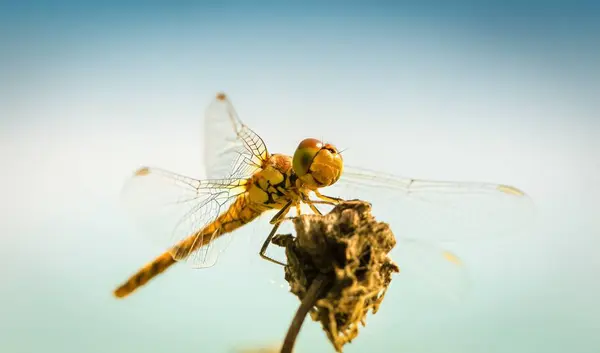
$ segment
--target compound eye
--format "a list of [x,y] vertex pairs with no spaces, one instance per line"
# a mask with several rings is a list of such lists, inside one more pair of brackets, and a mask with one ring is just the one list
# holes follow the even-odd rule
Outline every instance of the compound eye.
[[317,153],[322,149],[323,145],[321,141],[313,138],[306,138],[300,142],[294,154],[292,167],[293,167],[295,173],[300,177],[305,175],[309,173],[312,162]]

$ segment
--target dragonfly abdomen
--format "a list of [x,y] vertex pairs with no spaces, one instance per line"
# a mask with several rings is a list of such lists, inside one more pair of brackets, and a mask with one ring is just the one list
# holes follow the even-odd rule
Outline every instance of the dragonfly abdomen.
[[217,219],[206,226],[198,232],[184,239],[146,265],[140,269],[125,282],[114,291],[114,295],[119,298],[125,297],[144,285],[152,279],[163,272],[176,262],[184,260],[190,256],[193,252],[206,245],[220,236],[231,232],[250,222],[259,216],[263,211],[251,206],[247,194],[242,194],[233,202],[226,212],[222,213]]
[[220,236],[231,232],[252,221],[259,216],[263,211],[256,208],[249,202],[247,194],[243,194],[236,199],[231,205],[226,212],[222,213],[215,221],[209,224],[197,233],[174,246],[171,250],[176,260],[185,259],[193,252],[203,246],[208,244]]

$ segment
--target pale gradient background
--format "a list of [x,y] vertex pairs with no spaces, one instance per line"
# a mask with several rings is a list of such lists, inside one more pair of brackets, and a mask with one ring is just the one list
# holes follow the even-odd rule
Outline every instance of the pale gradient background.
[[[0,8],[0,274],[0,351],[8,353],[35,352],[229,352],[236,347],[269,345],[282,340],[298,300],[269,282],[274,270],[255,255],[263,233],[241,232],[217,266],[205,272],[178,267],[123,302],[112,298],[112,288],[159,251],[141,238],[121,207],[118,196],[124,181],[138,165],[150,164],[202,178],[201,115],[217,90],[228,92],[242,118],[266,139],[271,151],[292,153],[299,140],[310,135],[326,139],[346,150],[346,161],[412,177],[501,182],[519,186],[535,199],[538,215],[536,229],[522,236],[464,246],[460,253],[471,270],[474,289],[463,303],[419,299],[408,285],[393,287],[382,308],[346,352],[478,352],[597,352],[600,346],[600,283],[598,198],[600,177],[600,19],[598,6],[582,2],[511,3],[503,5],[452,4],[404,5],[390,2],[287,5],[205,2],[212,5],[95,4],[36,2],[20,5],[3,2]],[[308,321],[299,337],[298,352],[332,352],[319,326]]]

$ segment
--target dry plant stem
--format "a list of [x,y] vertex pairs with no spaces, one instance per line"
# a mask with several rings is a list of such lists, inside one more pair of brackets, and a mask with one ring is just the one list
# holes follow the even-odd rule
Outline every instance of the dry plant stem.
[[328,279],[325,275],[321,274],[314,279],[300,305],[287,332],[281,351],[281,353],[291,353],[297,337],[302,326],[306,316],[310,310],[315,304],[323,290],[328,283]]

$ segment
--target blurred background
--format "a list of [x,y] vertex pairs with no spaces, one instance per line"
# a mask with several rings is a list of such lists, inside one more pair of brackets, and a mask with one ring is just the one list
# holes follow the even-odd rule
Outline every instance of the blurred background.
[[[562,352],[598,352],[600,323],[599,245],[600,117],[600,6],[592,1],[411,3],[400,1],[289,2],[261,1],[138,2],[2,1],[0,9],[0,243],[2,282],[0,286],[0,352],[232,352],[241,347],[275,346],[283,338],[299,301],[280,286],[282,272],[257,258],[263,225],[241,231],[213,269],[193,271],[180,265],[123,301],[112,298],[112,289],[161,250],[143,239],[124,211],[119,197],[123,184],[138,166],[150,164],[202,179],[202,115],[217,91],[228,92],[241,118],[264,138],[270,151],[292,154],[299,141],[306,137],[324,138],[342,148],[347,163],[412,177],[449,180],[473,180],[511,184],[525,190],[536,203],[536,224],[517,236],[466,244],[457,250],[468,266],[471,280],[470,296],[459,302],[430,298],[396,277],[379,313],[369,317],[359,336],[345,352]],[[307,321],[299,337],[297,352],[333,352],[318,324]],[[381,220],[402,223],[401,214]]]

